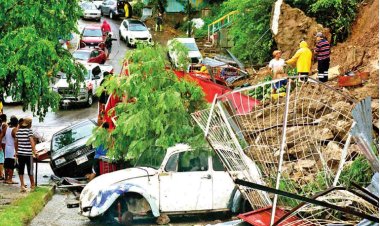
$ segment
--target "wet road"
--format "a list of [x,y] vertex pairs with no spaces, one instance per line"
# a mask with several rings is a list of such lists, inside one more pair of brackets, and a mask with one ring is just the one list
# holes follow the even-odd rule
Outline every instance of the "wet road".
[[[73,226],[102,226],[106,225],[113,226],[120,225],[115,223],[116,224],[101,222],[92,222],[88,219],[80,215],[77,208],[71,208],[73,209],[66,208],[66,202],[73,199],[75,197],[68,192],[57,190],[51,201],[45,206],[43,210],[30,224],[30,226],[64,226],[68,225]],[[194,216],[189,216],[185,217],[181,216],[173,217],[171,219],[170,225],[182,226],[203,225],[211,225],[219,223],[223,221],[228,221],[232,219],[228,215],[220,213],[221,214],[206,214]],[[156,225],[155,218],[140,218],[135,220],[133,225],[140,226]]]
[[[98,106],[96,102],[91,107],[79,106],[72,106],[65,109],[59,110],[56,112],[48,112],[43,122],[39,122],[38,117],[33,117],[33,129],[41,135],[47,140],[50,140],[52,135],[56,132],[70,125],[81,121],[87,118],[96,118]],[[118,40],[113,42],[113,51],[110,56],[110,59],[105,63],[113,65],[115,73],[119,73],[121,69],[121,61],[124,57],[128,49],[124,43],[119,41],[119,36],[118,32],[121,20],[111,20],[106,18],[110,25],[113,33],[113,37]],[[4,112],[9,117],[14,115],[20,118],[29,116],[30,117],[32,116],[32,112],[28,111],[24,112],[21,105],[13,104],[5,104],[4,108]],[[50,175],[53,174],[49,165],[50,164],[39,164],[38,169],[38,180],[39,184],[47,184],[49,181]],[[95,24],[98,22],[79,20],[78,25],[79,31],[85,26],[89,24]],[[77,37],[73,38],[77,40]]]

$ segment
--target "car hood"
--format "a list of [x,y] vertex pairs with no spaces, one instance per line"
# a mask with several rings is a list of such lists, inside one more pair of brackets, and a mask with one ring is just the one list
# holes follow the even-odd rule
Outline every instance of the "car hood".
[[68,153],[72,150],[76,150],[80,148],[81,147],[86,146],[86,145],[88,138],[85,137],[81,139],[62,148],[55,151],[51,151],[51,159],[53,160],[58,158]]
[[80,39],[84,42],[90,43],[93,42],[100,43],[98,42],[103,42],[103,38],[101,37],[83,37]]
[[121,170],[101,175],[95,178],[86,185],[80,195],[80,200],[83,206],[90,206],[93,199],[97,196],[100,191],[104,191],[108,190],[112,186],[116,186],[126,181],[131,179],[145,177],[152,176],[158,173],[158,170],[152,168],[146,167],[135,167]]
[[150,33],[148,32],[150,31],[130,31],[131,36],[133,36],[135,38],[144,38],[151,37]]

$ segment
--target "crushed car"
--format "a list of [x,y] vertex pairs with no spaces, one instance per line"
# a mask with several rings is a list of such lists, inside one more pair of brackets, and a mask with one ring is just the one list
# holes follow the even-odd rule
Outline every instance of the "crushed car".
[[[158,152],[152,158],[148,158],[143,154],[143,160],[138,160],[135,167],[121,170],[99,176],[88,183],[81,193],[79,206],[81,215],[85,216],[91,219],[102,219],[115,220],[124,225],[131,225],[134,216],[151,216],[158,217],[162,214],[172,215],[177,214],[191,214],[205,212],[221,212],[226,211],[238,212],[243,205],[244,200],[230,177],[224,168],[218,156],[212,154],[211,150],[193,150],[187,144],[179,144],[164,151]],[[247,162],[252,161],[247,158]],[[235,172],[239,174],[243,172]]]
[[51,143],[51,148],[49,153],[51,161],[50,160],[50,165],[55,175],[59,177],[82,177],[89,173],[91,173],[95,150],[90,146],[87,145],[87,140],[91,137],[93,129],[98,125],[95,120],[88,119],[63,129],[57,132],[52,136]]

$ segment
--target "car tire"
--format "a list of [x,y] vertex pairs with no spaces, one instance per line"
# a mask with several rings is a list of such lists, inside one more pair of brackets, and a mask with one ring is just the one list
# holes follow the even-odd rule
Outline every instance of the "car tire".
[[131,47],[131,44],[129,43],[129,39],[126,35],[125,42],[127,47]]
[[87,103],[86,101],[86,103],[87,107],[91,107],[93,103],[93,97],[91,89],[88,93]]
[[122,215],[120,222],[121,225],[126,226],[132,226],[133,222],[133,214],[131,212],[127,211],[125,211]]

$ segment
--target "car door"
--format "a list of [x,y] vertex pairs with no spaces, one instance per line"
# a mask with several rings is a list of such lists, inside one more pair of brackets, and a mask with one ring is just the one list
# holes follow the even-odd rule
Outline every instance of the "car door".
[[228,208],[228,204],[229,202],[235,187],[235,185],[233,181],[225,169],[219,157],[216,153],[212,153],[212,176],[213,186],[212,190],[213,202],[213,209],[224,209]]
[[121,24],[120,31],[122,36],[124,39],[128,36],[127,32],[128,34],[128,23],[125,21],[123,21],[122,26]]
[[195,211],[208,210],[212,209],[212,181],[211,170],[209,167],[209,157],[207,151],[187,151],[173,154],[168,160],[163,172],[159,174],[160,186],[160,211],[165,212],[172,212]]
[[92,71],[91,81],[93,93],[95,93],[96,89],[100,86],[100,82],[102,78],[102,74],[103,72],[99,66],[97,66],[93,68]]
[[99,58],[100,53],[99,55],[99,50],[96,49],[91,52],[89,62],[100,63],[101,61],[100,56]]
[[102,11],[104,15],[109,15],[110,9],[111,1],[105,1],[103,6],[102,7]]

